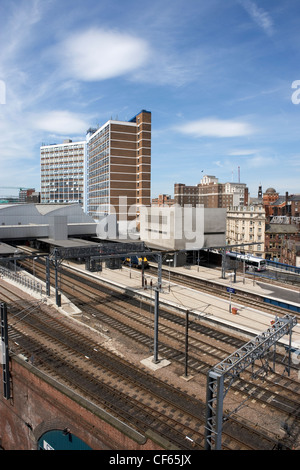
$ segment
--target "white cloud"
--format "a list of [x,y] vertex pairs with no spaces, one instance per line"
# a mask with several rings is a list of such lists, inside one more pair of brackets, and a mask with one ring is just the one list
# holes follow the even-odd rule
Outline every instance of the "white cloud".
[[231,120],[209,119],[202,119],[204,120],[193,121],[181,126],[176,128],[179,132],[197,137],[214,137],[218,138],[237,137],[249,135],[254,133],[254,129],[248,123],[239,121]]
[[124,75],[137,69],[145,64],[149,55],[149,47],[145,40],[123,33],[93,28],[82,32],[73,34],[59,45],[60,54],[64,70],[73,77],[85,81],[98,81]]
[[85,133],[85,132],[89,126],[89,121],[81,116],[77,114],[72,113],[68,111],[63,111],[59,110],[49,112],[39,115],[34,116],[32,119],[34,127],[38,129],[43,130],[47,132],[59,134],[63,135],[67,134],[72,135],[76,134]]
[[228,153],[228,155],[233,156],[246,156],[255,154],[259,151],[256,149],[237,149]]
[[261,8],[260,8],[251,0],[240,0],[240,3],[248,13],[255,23],[261,28],[262,28],[265,33],[270,36],[273,35],[274,30],[273,27],[273,23],[271,18],[269,14]]

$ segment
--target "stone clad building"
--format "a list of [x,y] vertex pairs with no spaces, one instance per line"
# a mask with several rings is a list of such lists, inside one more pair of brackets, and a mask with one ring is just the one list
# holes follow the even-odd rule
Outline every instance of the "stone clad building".
[[[265,246],[265,211],[262,204],[257,204],[243,207],[241,206],[230,207],[227,211],[227,217],[226,240],[228,245],[242,244],[245,243],[245,246],[238,247],[233,251],[243,252],[264,258]],[[246,244],[256,243],[254,245],[246,245]]]

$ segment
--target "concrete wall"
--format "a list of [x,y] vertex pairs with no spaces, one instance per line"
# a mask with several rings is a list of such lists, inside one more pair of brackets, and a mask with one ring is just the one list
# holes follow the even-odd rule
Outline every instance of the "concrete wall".
[[150,247],[155,247],[160,249],[173,250],[196,250],[216,246],[221,246],[225,245],[226,236],[226,209],[206,209],[201,206],[197,207],[187,207],[174,206],[170,207],[142,207],[140,211],[140,238]]
[[67,240],[68,238],[67,216],[60,215],[62,216],[53,216],[49,218],[49,238],[56,240]]

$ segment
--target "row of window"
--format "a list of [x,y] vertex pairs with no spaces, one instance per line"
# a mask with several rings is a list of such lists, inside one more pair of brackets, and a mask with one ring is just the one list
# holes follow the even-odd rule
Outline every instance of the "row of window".
[[46,163],[43,165],[41,165],[41,169],[44,170],[48,170],[59,168],[82,168],[82,162],[74,161],[76,162],[64,162],[60,163],[58,162],[54,164],[50,163]]
[[41,203],[69,203],[69,202],[81,204],[83,203],[83,199],[72,199],[72,201],[69,201],[71,200],[60,198],[62,199],[42,199]]

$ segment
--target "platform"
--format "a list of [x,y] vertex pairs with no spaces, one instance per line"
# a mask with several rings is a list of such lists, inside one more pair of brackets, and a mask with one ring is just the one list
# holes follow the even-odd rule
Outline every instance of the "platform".
[[[250,308],[234,301],[234,293],[230,300],[220,298],[213,295],[192,289],[173,282],[163,279],[162,290],[159,294],[159,303],[168,306],[175,307],[184,313],[188,311],[197,317],[212,321],[252,335],[257,335],[269,328],[275,317],[271,314],[259,309]],[[154,287],[157,283],[157,277],[149,274],[145,270],[145,278],[147,282],[147,289],[142,288],[142,275],[140,270],[127,267],[112,270],[107,268],[98,273],[86,272],[84,265],[66,262],[76,270],[83,271],[92,277],[99,278],[109,284],[113,284],[119,287],[129,289],[148,300],[154,300],[154,289],[150,287],[151,280]],[[274,287],[260,281],[254,282],[250,279],[237,276],[236,283],[233,284],[229,277],[222,279],[220,270],[193,266],[189,269],[183,268],[170,268],[172,270],[197,277],[245,290],[247,292],[255,293],[265,296],[274,296]],[[294,327],[292,337],[292,346],[300,350],[300,323]],[[278,293],[283,295],[300,294],[291,289],[278,288]],[[280,342],[288,346],[289,338],[285,336]],[[237,314],[232,314],[232,307],[237,308]]]

